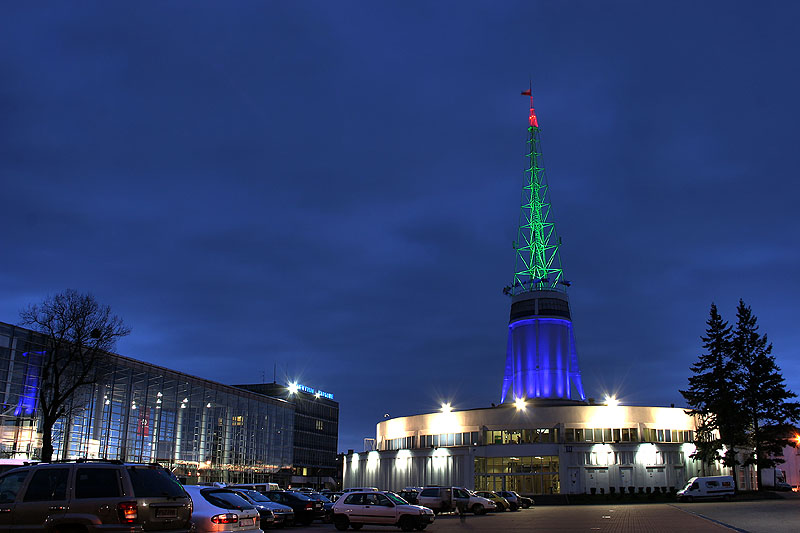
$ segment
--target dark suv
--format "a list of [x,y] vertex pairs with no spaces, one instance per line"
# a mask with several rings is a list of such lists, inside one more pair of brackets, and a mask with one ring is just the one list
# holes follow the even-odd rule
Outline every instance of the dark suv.
[[80,460],[72,462],[45,463],[17,468],[0,476],[0,531],[44,531],[56,533],[77,532],[121,532],[158,531],[162,533],[183,533],[191,530],[192,502],[180,484],[161,466],[154,464],[125,464],[119,461],[93,461]]

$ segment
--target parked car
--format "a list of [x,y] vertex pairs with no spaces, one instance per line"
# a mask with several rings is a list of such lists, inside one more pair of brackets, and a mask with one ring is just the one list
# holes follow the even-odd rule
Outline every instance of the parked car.
[[700,499],[704,499],[721,498],[728,501],[734,494],[735,486],[732,476],[709,476],[707,477],[693,477],[689,479],[685,487],[681,490],[677,492],[677,498],[681,501],[686,501],[690,502]]
[[512,511],[516,511],[520,508],[528,508],[532,506],[535,502],[530,498],[524,497],[520,495],[514,491],[497,491],[497,493],[508,501],[510,505]]
[[411,504],[418,504],[418,499],[419,491],[415,490],[407,490],[403,490],[398,492],[398,496],[399,496],[407,501]]
[[324,516],[324,508],[322,502],[313,500],[306,495],[298,492],[288,491],[266,491],[265,495],[274,502],[282,504],[291,507],[295,513],[295,522],[308,526],[315,520],[322,520]]
[[12,528],[30,531],[48,531],[127,532],[144,530],[181,533],[191,531],[192,501],[181,485],[174,481],[161,466],[154,464],[127,464],[120,461],[97,461],[79,460],[74,462],[44,463],[16,468],[0,476],[0,532]]
[[206,533],[214,531],[235,531],[241,533],[259,533],[261,529],[261,516],[253,505],[230,489],[214,487],[206,487],[198,485],[185,485],[183,489],[191,495],[194,506],[192,513],[192,522],[195,526],[197,533]]
[[[279,527],[290,526],[294,525],[294,512],[292,508],[278,503],[273,502],[265,495],[255,490],[247,489],[242,489],[235,486],[227,487],[256,507],[261,515],[262,528],[269,526]],[[271,515],[271,521],[268,517],[265,521],[265,516],[269,517]]]
[[460,487],[424,487],[417,497],[417,504],[431,509],[435,512],[447,512],[451,511],[466,512],[472,512],[475,514],[484,514],[489,511],[494,511],[496,507],[493,502],[485,498],[470,493],[467,489]]
[[334,502],[327,497],[323,494],[316,492],[303,493],[310,498],[317,501],[322,502],[324,515],[323,514],[322,521],[324,523],[332,523],[333,510],[332,512]]
[[196,533],[202,533],[226,531],[234,531],[240,533],[260,533],[260,514],[252,504],[229,489],[194,485],[188,485],[183,487],[191,497],[194,505],[192,515],[192,521],[196,528]]
[[333,506],[333,522],[337,530],[343,531],[351,527],[358,530],[365,525],[394,525],[407,532],[415,530],[421,531],[434,521],[434,513],[430,508],[410,504],[395,494],[390,492],[375,491],[347,492]]
[[503,497],[493,491],[477,491],[474,493],[478,496],[483,497],[495,503],[496,509],[499,511],[505,511],[510,510],[510,503]]
[[343,493],[344,492],[329,492],[327,493],[323,492],[330,501],[335,503],[338,499]]

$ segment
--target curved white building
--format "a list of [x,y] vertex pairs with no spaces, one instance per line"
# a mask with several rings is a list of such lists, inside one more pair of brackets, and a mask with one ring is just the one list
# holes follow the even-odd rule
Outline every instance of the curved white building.
[[525,494],[637,492],[664,491],[680,487],[692,476],[718,472],[699,472],[700,465],[688,457],[693,451],[694,420],[679,408],[602,405],[590,405],[576,402],[528,401],[524,407],[506,404],[490,408],[434,413],[390,419],[377,424],[377,451],[350,454],[345,459],[344,486],[372,486],[398,490],[406,486],[447,485],[465,486],[477,490],[513,490]]

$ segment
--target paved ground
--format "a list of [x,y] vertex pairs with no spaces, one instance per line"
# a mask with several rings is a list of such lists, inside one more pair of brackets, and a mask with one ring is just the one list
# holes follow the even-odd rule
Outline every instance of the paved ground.
[[[733,502],[716,502],[684,504],[593,505],[557,506],[542,506],[532,509],[481,516],[468,515],[464,518],[452,515],[439,515],[435,523],[426,529],[426,533],[473,532],[493,533],[497,532],[510,533],[527,531],[557,532],[658,533],[662,532],[703,533],[729,532],[734,531],[750,533],[787,533],[800,531],[800,499]],[[316,523],[308,527],[299,527],[283,530],[289,533],[319,533],[336,531],[333,526]],[[383,526],[363,527],[362,532],[386,532],[401,531],[396,528]]]

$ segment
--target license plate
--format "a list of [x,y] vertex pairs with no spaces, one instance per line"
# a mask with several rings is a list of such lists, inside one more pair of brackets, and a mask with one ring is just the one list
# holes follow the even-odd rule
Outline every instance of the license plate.
[[255,522],[255,518],[244,518],[239,520],[239,523],[240,527],[250,527],[254,526]]
[[156,508],[155,514],[156,518],[177,518],[177,508]]

